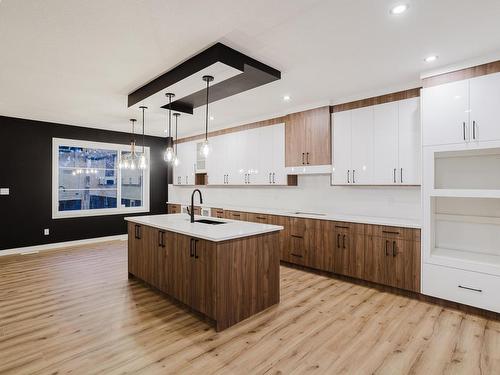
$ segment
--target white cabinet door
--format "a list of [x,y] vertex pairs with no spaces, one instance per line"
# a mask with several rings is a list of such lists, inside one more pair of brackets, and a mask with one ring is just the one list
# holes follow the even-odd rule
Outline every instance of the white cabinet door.
[[500,139],[500,73],[496,73],[470,79],[470,138],[472,142],[477,141],[488,141]]
[[273,126],[266,126],[264,127],[258,128],[258,134],[255,145],[255,157],[257,158],[256,163],[257,167],[251,177],[251,184],[268,185],[272,183],[273,157],[273,152],[274,146],[273,141],[274,131]]
[[182,170],[184,174],[182,177],[182,185],[195,185],[196,156],[196,142],[186,142],[184,147],[183,156],[185,159]]
[[351,183],[363,185],[368,185],[372,183],[373,177],[373,129],[374,111],[372,106],[363,108],[352,110],[351,125],[351,166],[352,170],[351,175]]
[[209,185],[223,185],[225,180],[225,170],[226,166],[224,165],[225,159],[225,148],[223,142],[225,136],[217,136],[219,137],[214,137],[209,140],[211,147],[211,151],[209,155],[206,160],[206,167]]
[[422,94],[423,112],[422,110],[423,138],[423,145],[437,145],[462,143],[469,140],[469,80],[464,80],[422,89]]
[[332,171],[332,183],[335,185],[343,185],[351,182],[351,123],[352,111],[344,111],[340,112],[333,113],[332,125],[333,129],[332,134],[333,134],[332,145],[333,150]]
[[[272,184],[279,185],[287,185],[287,177],[285,167],[285,124],[279,124],[277,125],[271,126],[272,130],[272,145],[271,149],[272,159],[272,166],[270,170],[271,175],[270,180]],[[267,182],[269,182],[269,176],[265,175]]]
[[245,177],[245,163],[243,157],[245,150],[246,146],[245,141],[243,135],[242,137],[243,132],[236,132],[227,134],[226,139],[227,149],[226,160],[228,167],[227,175],[226,180],[226,184],[233,185],[244,185]]
[[391,102],[384,104],[373,106],[374,113],[373,140],[373,184],[388,185],[400,183],[397,177],[398,171],[398,102]]
[[398,132],[399,144],[398,149],[399,169],[397,175],[399,183],[407,185],[420,185],[421,153],[421,144],[420,140],[421,136],[420,125],[420,98],[414,98],[410,99],[399,101],[399,128]]
[[174,170],[173,171],[173,181],[174,185],[184,185],[185,181],[186,159],[187,151],[186,153],[187,146],[186,148],[186,143],[179,143],[177,146],[177,155],[179,162],[178,166],[173,166]]
[[261,147],[261,138],[262,128],[257,128],[242,132],[244,138],[246,143],[246,146],[243,158],[245,166],[246,180],[247,184],[259,185],[263,184],[262,172],[262,168],[264,164],[264,159],[269,158],[269,156],[265,149]]

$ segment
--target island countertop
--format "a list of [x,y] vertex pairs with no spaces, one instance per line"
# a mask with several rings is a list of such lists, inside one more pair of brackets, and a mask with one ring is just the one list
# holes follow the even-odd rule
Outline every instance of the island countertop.
[[181,213],[182,214],[167,214],[127,217],[124,219],[130,222],[190,236],[210,241],[217,242],[247,237],[267,233],[283,230],[282,226],[224,219],[218,219],[210,217],[200,216],[195,216],[195,220],[204,219],[223,222],[225,224],[218,224],[190,223],[190,219],[189,215]]

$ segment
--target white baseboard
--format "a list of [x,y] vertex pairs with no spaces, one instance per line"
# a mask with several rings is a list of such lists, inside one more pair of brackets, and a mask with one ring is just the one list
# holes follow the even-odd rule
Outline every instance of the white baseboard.
[[62,242],[40,245],[17,248],[12,249],[0,250],[0,256],[10,255],[17,254],[23,254],[36,253],[42,251],[46,251],[61,248],[95,243],[116,240],[127,240],[127,233],[122,235],[118,235],[102,237],[79,240],[70,241]]

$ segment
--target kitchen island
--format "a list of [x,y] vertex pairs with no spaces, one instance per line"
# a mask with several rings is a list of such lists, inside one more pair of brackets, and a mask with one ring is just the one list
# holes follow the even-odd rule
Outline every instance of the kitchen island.
[[179,301],[213,321],[217,331],[227,328],[279,302],[280,298],[279,271],[280,260],[279,245],[279,232],[284,227],[272,225],[221,219],[213,220],[197,215],[193,224],[187,214],[171,214],[166,215],[139,216],[125,218],[128,222],[128,269],[129,277],[135,277]]

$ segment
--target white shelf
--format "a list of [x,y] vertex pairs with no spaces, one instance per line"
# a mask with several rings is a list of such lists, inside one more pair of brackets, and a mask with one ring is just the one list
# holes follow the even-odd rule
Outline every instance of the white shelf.
[[432,189],[430,193],[430,197],[456,197],[461,198],[459,197],[466,198],[493,198],[495,199],[500,198],[500,190],[484,189]]
[[434,248],[431,253],[431,257],[426,261],[429,263],[434,264],[472,271],[499,276],[500,276],[500,256],[489,254],[456,250],[444,248]]

